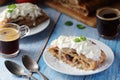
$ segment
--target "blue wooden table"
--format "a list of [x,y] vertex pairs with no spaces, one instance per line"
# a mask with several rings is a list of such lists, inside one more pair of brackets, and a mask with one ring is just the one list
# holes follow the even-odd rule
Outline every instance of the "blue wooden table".
[[[0,80],[27,80],[26,78],[22,77],[17,77],[13,75],[9,72],[8,71],[5,67],[4,62],[6,60],[10,60],[15,62],[19,64],[24,67],[21,61],[21,56],[25,54],[29,55],[30,56],[37,61],[40,67],[40,71],[44,74],[50,79],[48,80],[120,80],[120,41],[120,34],[116,39],[112,40],[106,40],[98,36],[98,33],[96,28],[92,28],[70,17],[66,15],[48,7],[43,5],[38,5],[47,13],[51,20],[50,25],[43,31],[39,33],[32,36],[27,37],[20,40],[20,48],[21,50],[18,56],[17,57],[8,59],[0,57]],[[73,36],[77,36],[84,35],[84,36],[92,38],[100,41],[104,43],[110,47],[114,53],[115,58],[113,63],[108,69],[104,71],[93,75],[83,76],[75,76],[63,74],[55,71],[46,65],[46,64],[43,59],[43,55],[45,52],[45,51],[49,46],[52,40],[53,40],[59,37],[60,35]],[[78,24],[81,24],[85,26],[87,28],[83,29],[79,29],[75,26]],[[67,21],[72,21],[73,23],[73,25],[71,26],[66,26],[64,23]],[[38,78],[38,80],[43,80],[39,75],[35,74],[33,74],[34,76]],[[28,72],[27,69],[26,71]]]

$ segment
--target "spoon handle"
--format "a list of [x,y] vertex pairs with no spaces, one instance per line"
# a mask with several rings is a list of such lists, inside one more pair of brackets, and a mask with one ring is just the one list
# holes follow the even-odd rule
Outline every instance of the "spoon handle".
[[38,80],[38,79],[31,75],[31,78],[35,79],[33,80]]
[[34,80],[38,80],[38,79],[31,75],[28,75],[28,77],[33,79]]
[[39,71],[36,72],[41,76],[43,76],[41,77],[45,80],[49,80],[44,74]]

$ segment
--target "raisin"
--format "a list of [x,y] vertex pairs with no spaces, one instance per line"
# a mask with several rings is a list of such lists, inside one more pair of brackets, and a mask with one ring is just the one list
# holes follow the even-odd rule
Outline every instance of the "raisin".
[[70,61],[74,60],[73,59],[73,57],[69,55],[66,55],[66,59]]

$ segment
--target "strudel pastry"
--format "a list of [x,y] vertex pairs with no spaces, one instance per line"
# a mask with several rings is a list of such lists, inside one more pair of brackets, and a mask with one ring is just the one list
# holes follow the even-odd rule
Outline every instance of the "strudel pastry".
[[40,24],[46,20],[48,19],[48,17],[44,11],[43,13],[43,10],[38,7],[38,6],[31,3],[22,3],[18,4],[14,4],[10,5],[6,8],[4,9],[2,13],[0,13],[0,24],[9,23],[15,23],[19,25],[26,25],[30,27],[34,27]]
[[110,5],[112,4],[110,3],[114,4],[115,3],[119,3],[120,1],[120,0],[115,0],[117,1],[111,0],[45,0],[48,1],[57,5],[58,4],[59,4],[65,8],[67,8],[71,10],[71,12],[76,12],[77,14],[81,14],[85,16],[89,16],[93,14],[94,12],[95,14],[95,11],[99,8]]
[[66,37],[68,36],[61,36],[57,39],[56,39],[53,41],[48,49],[49,53],[50,53],[55,57],[60,60],[72,66],[76,67],[80,69],[87,70],[93,70],[97,68],[101,63],[105,61],[106,57],[105,53],[93,42],[84,37],[79,38],[78,36],[77,38],[73,36]]

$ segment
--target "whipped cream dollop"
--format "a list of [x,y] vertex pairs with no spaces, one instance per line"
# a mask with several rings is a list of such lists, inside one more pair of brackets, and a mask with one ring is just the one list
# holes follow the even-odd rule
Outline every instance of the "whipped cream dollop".
[[16,19],[17,17],[22,16],[24,17],[28,15],[32,18],[30,19],[34,19],[39,16],[42,15],[41,12],[41,10],[38,6],[31,3],[19,3],[21,4],[16,4],[15,3],[16,7],[12,12],[8,12],[9,9],[6,7],[6,10],[5,8],[1,14],[0,12],[0,21],[2,21],[6,19],[13,18],[11,19]]
[[94,44],[89,40],[88,39],[84,41],[76,42],[74,40],[75,38],[79,38],[80,37],[72,36],[60,36],[59,38],[54,40],[53,42],[52,40],[51,46],[56,47],[56,45],[59,49],[66,48],[75,49],[77,53],[78,54],[82,54],[86,56],[84,57],[90,58],[96,61],[98,61],[100,58],[101,54],[101,50],[98,46]]

